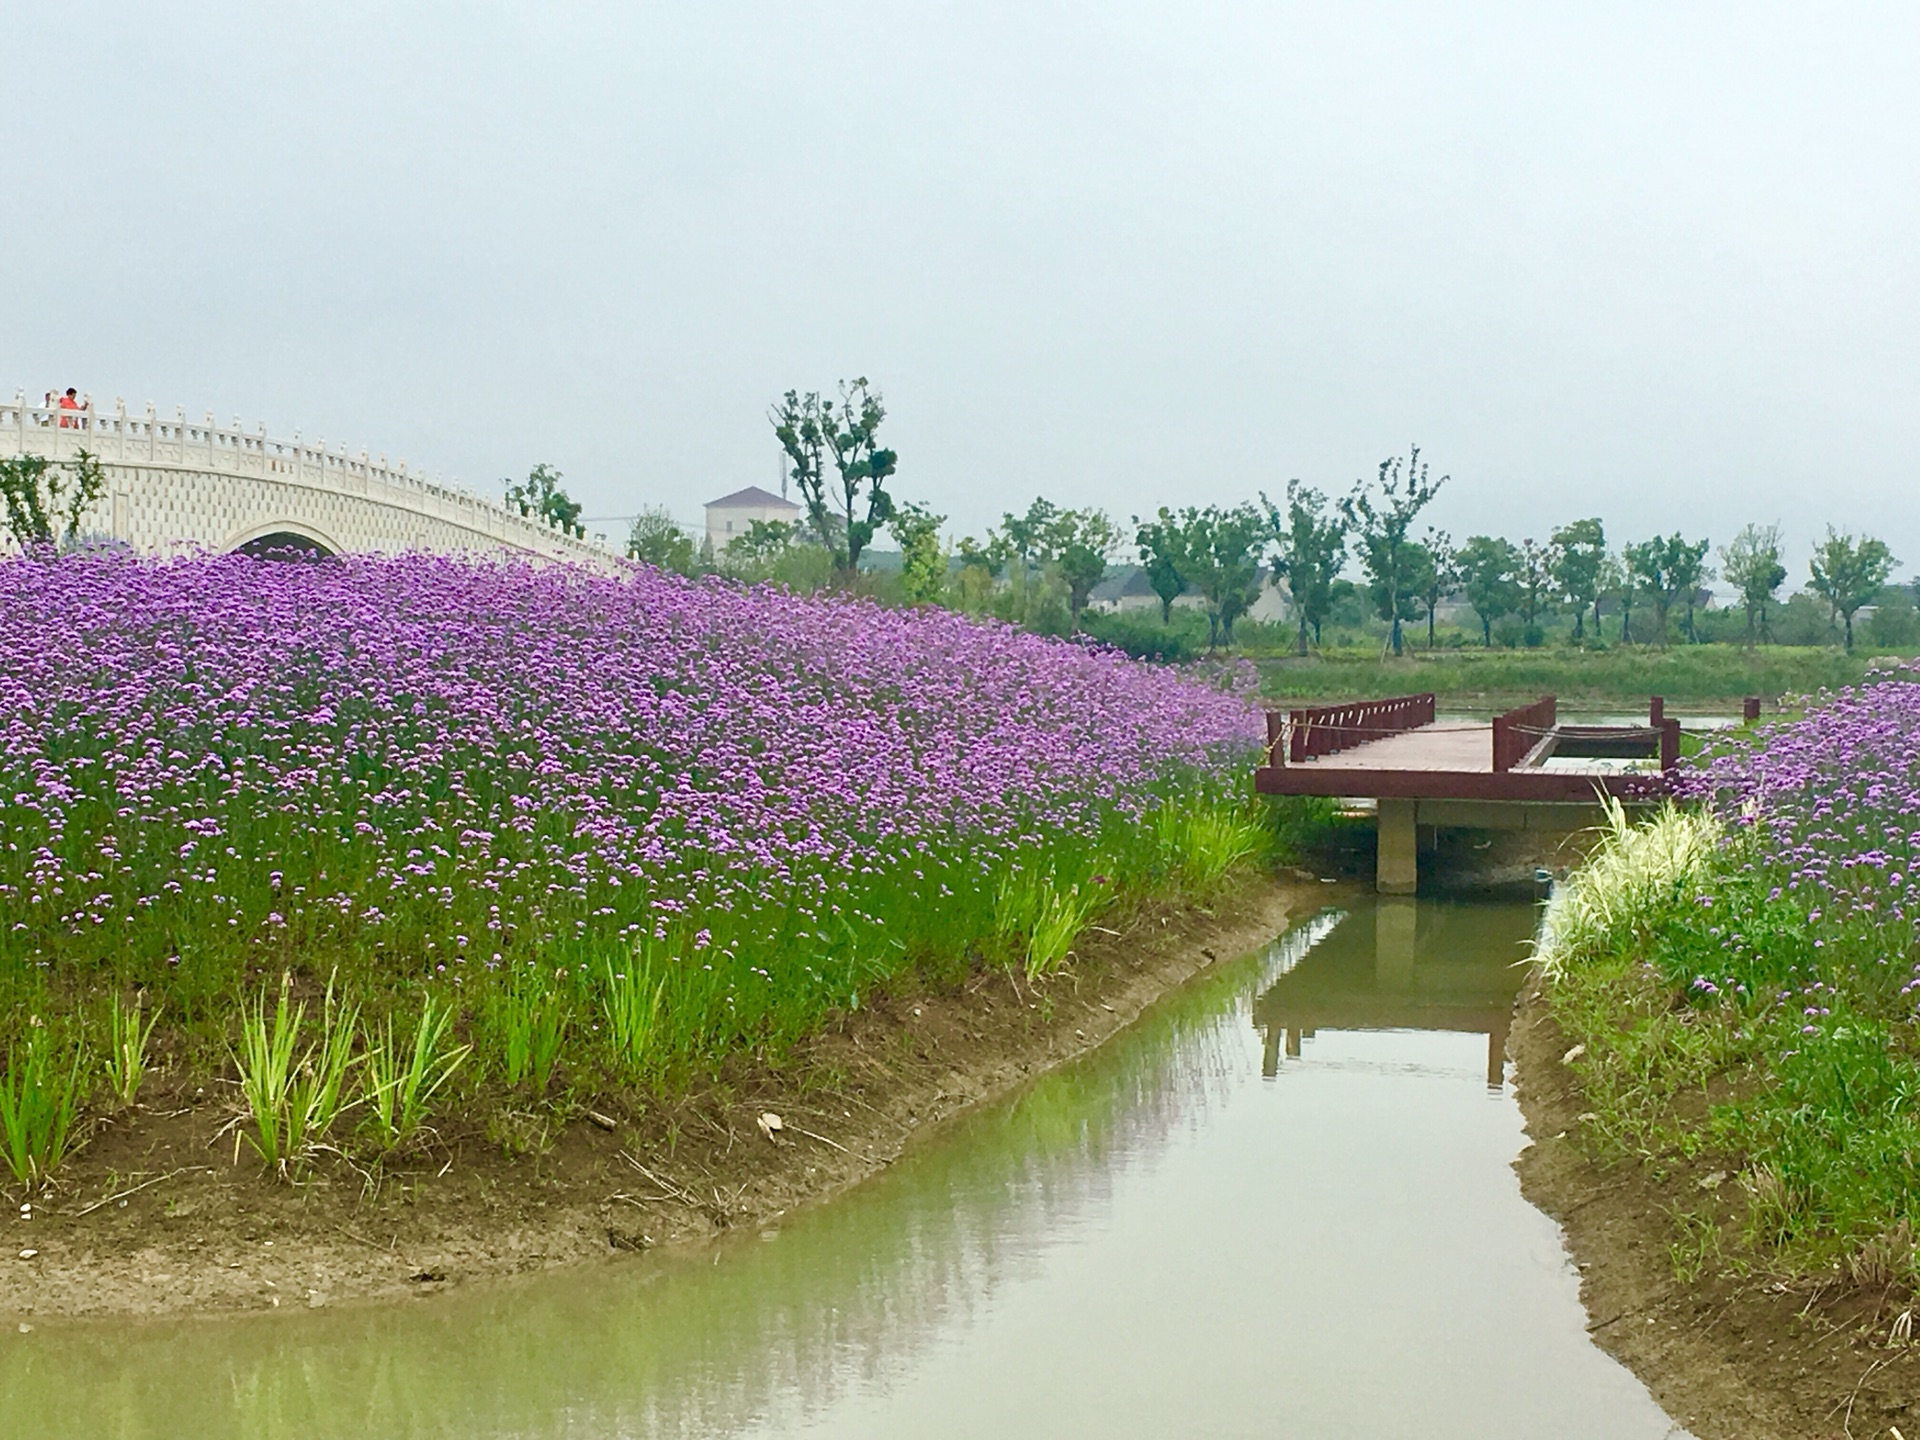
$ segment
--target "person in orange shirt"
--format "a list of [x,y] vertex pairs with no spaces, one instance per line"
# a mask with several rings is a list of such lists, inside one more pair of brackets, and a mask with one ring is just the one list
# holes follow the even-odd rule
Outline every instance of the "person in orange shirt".
[[[69,387],[57,403],[62,412],[79,412],[82,408],[77,396],[76,387]],[[77,415],[71,416],[63,413],[59,422],[60,428],[81,428],[81,422]]]

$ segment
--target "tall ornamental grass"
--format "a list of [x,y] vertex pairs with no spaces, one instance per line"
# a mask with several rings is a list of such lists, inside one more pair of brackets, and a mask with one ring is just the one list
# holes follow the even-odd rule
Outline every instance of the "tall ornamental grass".
[[[1263,732],[1246,684],[1223,685],[951,614],[688,581],[641,568],[624,577],[420,556],[271,564],[233,556],[156,561],[100,555],[0,563],[0,1017],[138,989],[167,1018],[173,1053],[240,1068],[267,1164],[296,1165],[338,1115],[312,1115],[301,1087],[321,1083],[321,1111],[356,1105],[346,1069],[399,1065],[404,1046],[381,1026],[431,1009],[472,1057],[428,1088],[672,1083],[746,1049],[775,1057],[812,1026],[907,969],[955,975],[984,956],[1044,974],[1103,908],[1207,887],[1251,849],[1246,779]],[[367,1022],[315,1030],[313,1008],[329,978]],[[109,1048],[129,1093],[136,1084],[124,1013]],[[1030,914],[1009,914],[1008,885],[1038,885]]]
[[1607,799],[1604,829],[1579,870],[1555,890],[1543,920],[1536,957],[1549,974],[1556,977],[1572,966],[1626,946],[1643,945],[1697,894],[1713,872],[1723,827],[1710,811],[1666,805],[1642,823],[1634,823],[1618,799]]
[[1862,1285],[1920,1284],[1920,933],[1914,864],[1920,859],[1920,686],[1902,669],[1861,687],[1815,696],[1801,718],[1723,740],[1689,769],[1682,786],[1694,815],[1668,811],[1644,830],[1616,829],[1548,911],[1543,944],[1554,1010],[1585,1050],[1572,1062],[1587,1086],[1596,1134],[1624,1150],[1732,1177],[1676,1211],[1675,1261],[1684,1274],[1707,1266],[1829,1276],[1835,1268]]

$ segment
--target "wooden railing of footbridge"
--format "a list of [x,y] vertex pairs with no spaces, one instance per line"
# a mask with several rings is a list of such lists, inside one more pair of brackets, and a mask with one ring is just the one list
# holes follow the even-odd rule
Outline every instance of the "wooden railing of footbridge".
[[1434,722],[1436,698],[1433,692],[1427,693],[1329,706],[1300,708],[1285,712],[1272,711],[1267,714],[1269,764],[1297,764]]

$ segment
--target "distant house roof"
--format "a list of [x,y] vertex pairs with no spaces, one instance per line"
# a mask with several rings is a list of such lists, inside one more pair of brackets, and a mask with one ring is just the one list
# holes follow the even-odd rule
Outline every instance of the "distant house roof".
[[1130,565],[1109,567],[1107,573],[1089,594],[1090,603],[1111,604],[1128,597],[1149,596],[1155,593],[1144,568]]
[[782,507],[798,512],[800,507],[780,496],[775,495],[757,486],[750,486],[705,504],[707,509]]
[[[1104,577],[1089,594],[1090,603],[1112,604],[1124,599],[1148,597],[1158,598],[1145,567],[1127,564],[1117,564],[1109,567]],[[1262,565],[1256,569],[1256,582],[1263,587],[1271,581],[1271,572],[1268,566]],[[1277,586],[1284,593],[1290,594],[1283,576]]]

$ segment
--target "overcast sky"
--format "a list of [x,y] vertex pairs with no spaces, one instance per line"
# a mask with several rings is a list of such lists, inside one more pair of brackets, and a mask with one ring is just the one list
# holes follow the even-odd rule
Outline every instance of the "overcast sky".
[[1337,492],[1413,441],[1452,479],[1433,516],[1454,533],[1534,534],[1597,512],[1616,541],[1677,528],[1721,542],[1747,520],[1785,524],[1798,583],[1809,539],[1827,522],[1878,533],[1919,566],[1920,11],[1910,5],[1472,4],[799,3],[707,0],[675,6],[61,6],[8,28],[0,386],[80,388],[362,445],[483,489],[546,459],[596,517],[660,503],[690,521],[708,498],[779,477],[766,408],[779,393],[865,373],[884,390],[902,497],[923,499],[974,533],[1036,494],[1125,516],[1163,504],[1233,502],[1296,477]]

